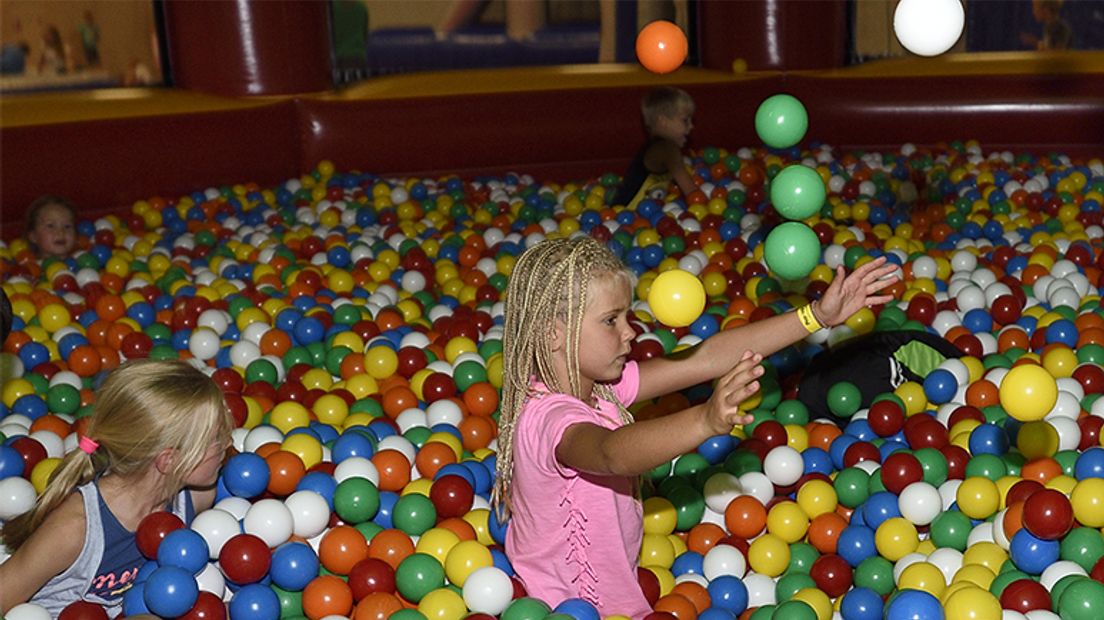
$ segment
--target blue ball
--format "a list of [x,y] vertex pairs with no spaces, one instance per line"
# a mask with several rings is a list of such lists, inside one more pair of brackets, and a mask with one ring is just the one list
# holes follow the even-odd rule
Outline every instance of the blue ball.
[[875,531],[869,527],[850,525],[841,532],[837,546],[837,553],[853,567],[857,567],[862,561],[877,554],[877,550],[875,546]]
[[23,415],[29,418],[33,421],[48,413],[48,407],[44,399],[36,394],[25,394],[17,399],[13,404],[11,409],[11,413]]
[[748,608],[749,596],[747,589],[742,580],[730,575],[721,575],[710,581],[707,587],[713,606],[737,615],[742,613]]
[[0,445],[0,479],[18,476],[22,476],[25,466],[25,464],[20,454],[17,450],[6,445]]
[[44,345],[38,342],[31,341],[26,343],[19,349],[18,356],[26,370],[32,370],[36,367],[50,360],[50,354],[48,348]]
[[144,596],[146,581],[137,581],[123,594],[123,614],[126,616],[133,616],[151,613],[146,604]]
[[[1088,478],[1104,478],[1104,448],[1098,447],[1093,447],[1086,450],[1079,455],[1076,461],[1074,471],[1074,475],[1077,480],[1082,480]],[[0,467],[0,478],[4,478],[2,465]]]
[[1009,446],[1009,439],[1008,434],[1003,428],[991,423],[978,425],[971,433],[969,437],[969,450],[972,455],[985,454],[1000,456],[1008,452]]
[[321,341],[325,335],[325,328],[321,321],[312,316],[308,316],[302,318],[296,322],[294,330],[294,335],[297,342],[302,345],[312,344]]
[[1072,348],[1077,347],[1079,334],[1075,324],[1071,321],[1067,319],[1058,319],[1046,327],[1045,336],[1047,344],[1052,344],[1057,343],[1064,344]]
[[699,553],[691,551],[685,551],[675,558],[670,570],[676,577],[680,575],[690,573],[699,575],[703,575],[703,563],[704,557]]
[[333,509],[333,499],[337,484],[336,480],[331,476],[323,472],[317,471],[307,473],[302,477],[296,487],[296,491],[306,490],[316,492],[326,500],[331,510]]
[[554,612],[564,614],[572,617],[578,620],[601,620],[599,613],[592,604],[580,598],[574,598],[565,600],[555,607]]
[[270,472],[266,460],[255,453],[244,452],[230,458],[223,467],[221,476],[228,491],[236,496],[248,499],[261,495],[267,488]]
[[390,529],[394,527],[392,517],[394,508],[399,498],[398,494],[390,491],[381,491],[379,494],[379,509],[372,521],[378,525],[386,529]]
[[890,600],[885,610],[885,620],[944,620],[944,613],[940,601],[932,595],[926,592],[918,590],[902,590]]
[[820,473],[829,474],[833,471],[831,459],[828,452],[820,448],[810,447],[801,453],[803,461],[805,474],[814,473]]
[[868,588],[856,587],[845,594],[841,602],[840,612],[844,620],[882,620],[883,614],[883,601],[880,595]]
[[690,331],[693,335],[697,336],[703,340],[707,339],[715,334],[719,331],[717,316],[707,313],[702,315],[690,325]]
[[975,308],[966,312],[962,319],[962,325],[972,333],[991,332],[993,325],[993,321],[991,316],[985,309],[979,308]]
[[513,576],[515,572],[505,552],[498,548],[491,548],[491,552],[493,565],[503,571],[509,576]]
[[945,369],[935,369],[928,374],[923,383],[923,389],[926,396],[929,401],[934,404],[943,404],[949,402],[955,395],[959,387],[958,382],[954,375],[949,371]]
[[1058,561],[1060,554],[1060,540],[1046,540],[1035,537],[1024,527],[1014,535],[1011,542],[1010,553],[1011,560],[1018,569],[1030,575],[1040,575],[1049,566]]
[[281,610],[279,598],[271,588],[262,584],[251,584],[242,587],[235,593],[229,604],[229,619],[234,620],[279,620]]
[[875,530],[888,519],[901,516],[898,499],[893,493],[886,491],[880,491],[870,495],[862,505],[864,519],[868,527]]
[[184,569],[176,566],[162,566],[153,571],[144,585],[144,602],[149,611],[157,616],[173,618],[185,614],[195,605],[199,592],[197,583],[193,575]]
[[735,620],[737,616],[733,613],[715,606],[706,609],[698,616],[698,620]]
[[157,552],[157,563],[163,567],[168,566],[177,567],[187,571],[192,575],[197,575],[206,567],[209,557],[209,547],[203,537],[195,531],[187,528],[181,528],[169,532],[158,545]]
[[710,464],[715,464],[723,462],[728,455],[734,449],[735,445],[734,438],[730,435],[725,434],[713,436],[705,440],[697,449],[698,453]]
[[298,542],[291,542],[283,544],[276,548],[272,555],[269,573],[273,584],[285,590],[292,591],[302,591],[314,578],[318,577],[320,563],[317,555],[309,545]]

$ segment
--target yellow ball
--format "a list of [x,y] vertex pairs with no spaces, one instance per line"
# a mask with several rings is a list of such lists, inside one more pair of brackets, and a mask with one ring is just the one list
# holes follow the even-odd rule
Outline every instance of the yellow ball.
[[40,325],[45,329],[52,334],[58,330],[70,324],[72,319],[69,311],[63,304],[47,304],[41,310],[38,315]]
[[838,503],[837,493],[831,484],[822,480],[811,480],[803,485],[797,492],[797,503],[810,519],[836,510]]
[[1017,435],[1017,446],[1025,459],[1031,460],[1036,458],[1053,456],[1057,452],[1059,445],[1059,439],[1057,431],[1044,419],[1025,423]]
[[996,512],[1000,503],[1000,493],[995,483],[987,478],[976,476],[972,476],[963,481],[956,492],[956,500],[961,512],[972,519],[983,519],[987,518]]
[[476,538],[481,544],[488,545],[496,544],[489,530],[489,523],[490,511],[484,508],[482,509],[474,509],[463,515],[462,519],[474,528],[476,534]]
[[428,593],[419,601],[417,611],[429,620],[460,620],[466,616],[468,612],[466,605],[461,595],[452,590],[445,588],[439,588]]
[[945,576],[939,568],[927,562],[916,562],[905,568],[901,573],[897,582],[898,589],[913,589],[927,592],[940,599],[946,587]]
[[645,534],[667,535],[673,532],[677,523],[677,511],[672,503],[663,497],[654,496],[645,500],[643,504],[643,528]]
[[702,283],[697,277],[681,269],[674,269],[661,273],[650,286],[647,297],[649,306],[658,321],[670,326],[681,327],[689,325],[700,316],[705,306],[706,296]]
[[654,566],[658,566],[669,569],[673,563],[675,555],[673,546],[666,535],[658,534],[648,534],[644,534],[641,546],[639,562],[641,565]]
[[817,620],[830,620],[833,616],[833,605],[831,600],[825,592],[815,588],[803,588],[793,595],[792,600],[800,601],[808,605],[816,612]]
[[310,419],[310,415],[308,410],[301,404],[295,401],[289,400],[278,403],[270,412],[270,423],[283,433],[286,434],[295,428],[308,426]]
[[963,565],[972,565],[977,564],[985,567],[995,574],[1009,558],[1008,553],[995,543],[991,542],[980,542],[969,546],[963,554]]
[[1077,482],[1071,494],[1070,499],[1075,517],[1083,526],[1095,528],[1104,527],[1104,478],[1087,478]]
[[915,525],[902,517],[895,517],[887,520],[878,527],[875,534],[875,542],[876,548],[881,555],[890,561],[895,562],[915,550],[919,544],[918,534]]
[[317,439],[310,435],[303,433],[299,433],[287,437],[282,443],[281,448],[298,456],[302,461],[307,470],[322,461],[323,454],[322,445]]
[[396,352],[389,347],[381,346],[375,346],[368,349],[365,355],[365,369],[368,374],[375,379],[384,379],[393,376],[398,368],[398,361]]
[[325,394],[318,398],[312,406],[312,410],[320,422],[331,425],[338,426],[342,424],[349,413],[348,405],[344,399],[334,394]]
[[30,480],[36,492],[40,495],[44,492],[51,476],[60,464],[62,459],[55,457],[49,457],[40,461],[32,468]]
[[459,355],[469,352],[477,352],[478,349],[476,343],[469,338],[465,337],[456,337],[449,340],[445,348],[446,359],[449,363],[453,363]]
[[415,552],[429,555],[435,558],[443,566],[450,551],[461,542],[459,537],[452,531],[445,528],[436,527],[428,530],[422,534],[415,546]]
[[966,620],[995,620],[1002,617],[1002,609],[1000,603],[991,593],[978,587],[971,587],[961,589],[948,597],[945,606],[945,614],[947,618]]
[[751,543],[748,554],[750,567],[755,571],[769,577],[777,577],[785,571],[789,564],[791,556],[790,549],[787,543],[777,536],[769,533],[761,536]]
[[804,538],[809,526],[809,517],[798,504],[791,501],[777,503],[769,512],[767,518],[767,529],[769,533],[778,537],[787,543],[793,543]]
[[485,546],[474,540],[467,540],[456,545],[448,552],[445,564],[445,571],[449,582],[459,587],[463,586],[470,574],[476,570],[493,565],[493,559],[490,550]]
[[1044,368],[1033,364],[1025,364],[1011,369],[1003,379],[999,391],[1000,403],[1010,416],[1020,421],[1027,422],[1043,419],[1051,410],[1057,401],[1058,391],[1055,378]]

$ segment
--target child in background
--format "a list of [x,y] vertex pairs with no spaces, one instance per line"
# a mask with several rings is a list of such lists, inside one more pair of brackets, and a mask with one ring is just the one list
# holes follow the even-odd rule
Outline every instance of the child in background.
[[674,181],[684,196],[699,189],[685,167],[681,150],[685,145],[693,126],[692,118],[695,110],[693,99],[683,90],[671,87],[660,87],[648,93],[642,100],[641,107],[644,124],[648,134],[648,139],[635,156],[611,204],[634,207],[645,198],[663,199],[667,194],[669,184]]
[[[657,358],[638,363],[627,359],[635,334],[627,319],[632,299],[632,276],[615,255],[589,236],[544,241],[521,254],[508,284],[503,342],[504,370],[496,485],[492,501],[500,515],[512,514],[506,540],[507,555],[529,594],[554,606],[569,598],[582,598],[595,606],[602,617],[619,613],[640,619],[651,611],[637,583],[636,568],[644,528],[636,477],[697,447],[707,439],[752,420],[737,407],[758,389],[762,358],[807,336],[821,327],[839,324],[860,308],[890,300],[875,293],[896,280],[887,277],[896,269],[881,259],[863,265],[846,278],[842,267],[820,300],[802,308],[715,335],[675,359]],[[709,402],[653,420],[634,422],[627,408],[637,401],[654,398],[720,377]]]
[[195,514],[213,505],[215,484],[233,425],[220,388],[207,376],[186,362],[142,359],[129,362],[110,373],[96,396],[93,417],[86,436],[79,437],[79,448],[66,455],[33,509],[3,524],[0,537],[12,555],[0,568],[0,613],[26,601],[42,606],[55,618],[68,605],[80,599],[105,606],[111,618],[120,614],[124,592],[129,589],[144,559],[136,545],[135,532],[142,519],[151,513],[169,509],[187,524]]
[[61,258],[67,257],[74,249],[76,242],[75,224],[77,217],[76,207],[65,198],[49,195],[44,195],[35,200],[27,209],[26,237],[38,258],[56,257]]

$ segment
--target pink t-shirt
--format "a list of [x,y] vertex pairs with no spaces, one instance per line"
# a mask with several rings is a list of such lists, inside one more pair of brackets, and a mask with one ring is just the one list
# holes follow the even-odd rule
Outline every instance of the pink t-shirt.
[[[581,598],[595,605],[602,616],[620,614],[639,619],[652,612],[639,586],[635,570],[643,533],[641,504],[634,498],[634,480],[625,477],[596,475],[573,470],[557,461],[555,450],[568,426],[585,422],[616,430],[621,424],[615,402],[601,401],[597,409],[569,395],[545,392],[526,401],[518,420],[513,441],[514,459],[511,506],[512,516],[506,539],[507,555],[529,594],[554,607],[566,599]],[[626,406],[632,403],[639,389],[639,368],[635,362],[626,363],[620,382],[612,386],[617,398]],[[540,392],[546,388],[539,383],[534,386]]]

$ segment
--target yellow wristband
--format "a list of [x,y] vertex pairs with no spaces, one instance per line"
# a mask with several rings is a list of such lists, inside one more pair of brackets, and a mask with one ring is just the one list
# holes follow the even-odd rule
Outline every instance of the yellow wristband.
[[818,320],[812,310],[811,304],[806,305],[798,308],[796,313],[803,327],[811,334],[823,328],[823,326]]

